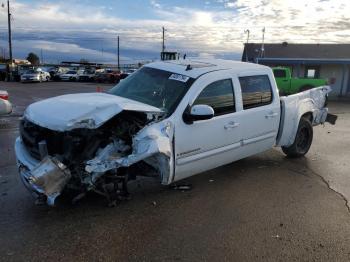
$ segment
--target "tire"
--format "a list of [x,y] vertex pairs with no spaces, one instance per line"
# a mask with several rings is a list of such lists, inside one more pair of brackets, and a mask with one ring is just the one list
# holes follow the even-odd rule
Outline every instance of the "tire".
[[309,90],[315,87],[311,85],[304,85],[306,86],[302,86],[299,90],[299,92],[301,92]]
[[294,142],[291,146],[287,147],[282,146],[282,150],[288,157],[295,158],[301,157],[305,155],[309,150],[311,146],[313,138],[313,128],[311,123],[307,118],[303,117],[300,120],[296,136]]

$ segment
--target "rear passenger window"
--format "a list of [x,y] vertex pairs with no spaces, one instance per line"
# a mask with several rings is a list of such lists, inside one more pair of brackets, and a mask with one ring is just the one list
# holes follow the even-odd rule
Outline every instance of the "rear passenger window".
[[215,116],[235,112],[235,102],[232,82],[230,78],[225,80],[222,80],[214,82],[205,87],[196,99],[194,105],[202,104],[211,106],[214,110]]
[[272,89],[270,81],[268,75],[258,75],[260,76],[255,76],[239,77],[241,87],[243,103],[243,108],[246,109],[257,107],[269,104],[272,102]]

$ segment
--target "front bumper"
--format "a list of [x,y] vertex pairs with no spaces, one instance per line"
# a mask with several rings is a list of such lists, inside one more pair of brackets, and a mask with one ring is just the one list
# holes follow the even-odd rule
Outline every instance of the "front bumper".
[[16,138],[15,151],[17,159],[17,163],[20,176],[21,179],[26,188],[38,199],[43,200],[45,199],[48,205],[54,206],[56,197],[59,196],[71,177],[70,170],[62,163],[57,159],[48,155],[47,155],[40,161],[33,159],[25,148],[20,138]]
[[29,181],[30,173],[40,162],[32,157],[30,155],[26,149],[20,137],[18,137],[15,142],[15,153],[17,161],[17,165],[19,173],[21,180],[26,188],[31,192],[33,196],[38,197],[42,196],[43,195],[43,191],[39,188],[33,184],[32,185]]

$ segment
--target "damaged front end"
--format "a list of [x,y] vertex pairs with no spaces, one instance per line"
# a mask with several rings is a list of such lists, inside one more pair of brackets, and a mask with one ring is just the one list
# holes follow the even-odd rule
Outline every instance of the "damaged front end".
[[97,128],[92,128],[91,123],[85,127],[80,123],[77,128],[64,131],[56,131],[39,125],[25,118],[20,123],[20,136],[17,140],[15,147],[19,171],[23,182],[38,198],[45,199],[48,205],[53,206],[57,197],[68,192],[74,192],[73,202],[79,199],[89,191],[93,191],[106,197],[111,205],[119,199],[128,195],[127,186],[128,181],[132,180],[139,176],[151,176],[159,179],[162,184],[168,184],[172,181],[173,171],[173,151],[172,147],[173,135],[173,127],[170,121],[162,120],[160,113],[142,112],[123,110]]

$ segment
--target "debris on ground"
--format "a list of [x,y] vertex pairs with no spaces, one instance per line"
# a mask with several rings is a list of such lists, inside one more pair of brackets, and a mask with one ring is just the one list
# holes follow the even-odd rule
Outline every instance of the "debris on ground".
[[192,185],[190,184],[175,185],[177,184],[170,186],[171,189],[176,190],[187,191],[192,189]]
[[153,206],[157,206],[157,204],[154,200],[152,203]]
[[271,237],[278,239],[281,239],[281,235],[280,237],[278,234]]
[[212,179],[209,180],[210,183],[215,181]]

